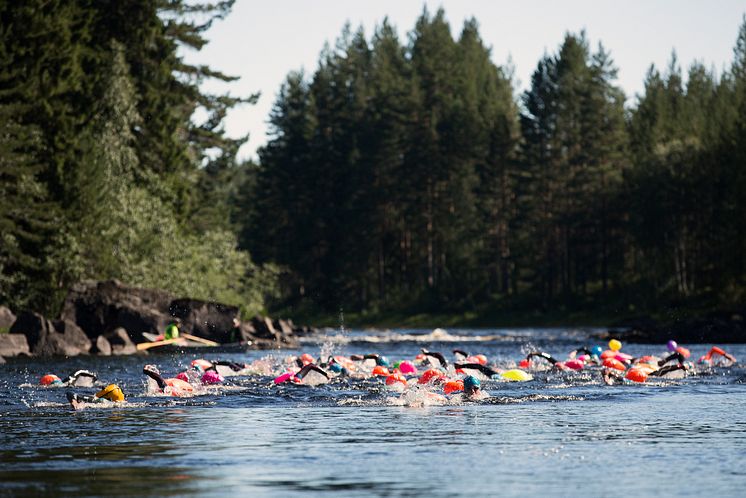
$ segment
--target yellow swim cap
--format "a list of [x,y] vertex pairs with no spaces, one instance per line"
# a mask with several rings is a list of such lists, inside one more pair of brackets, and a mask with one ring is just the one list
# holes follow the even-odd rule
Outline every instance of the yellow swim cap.
[[123,392],[119,386],[115,384],[110,384],[95,395],[96,398],[102,398],[110,401],[117,402],[121,402],[125,400]]

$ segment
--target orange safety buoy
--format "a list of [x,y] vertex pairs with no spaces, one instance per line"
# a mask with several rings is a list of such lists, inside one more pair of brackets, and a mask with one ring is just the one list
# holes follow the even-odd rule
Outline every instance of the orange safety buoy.
[[624,364],[618,360],[614,358],[606,358],[603,362],[603,366],[605,367],[614,369],[622,371],[626,370],[626,368]]
[[456,380],[450,380],[446,382],[444,386],[444,390],[445,394],[451,394],[451,393],[464,390],[464,382],[460,378]]
[[632,381],[641,383],[646,381],[649,375],[641,369],[637,368],[632,368],[626,373],[625,378]]
[[407,385],[407,381],[405,377],[401,373],[397,372],[386,377],[386,385],[390,386],[399,383],[403,384],[405,386]]
[[434,369],[427,369],[418,380],[418,384],[424,384],[436,382],[441,380],[446,376],[438,370]]
[[390,374],[388,368],[379,365],[379,366],[374,367],[372,371],[372,375],[377,376],[389,376]]

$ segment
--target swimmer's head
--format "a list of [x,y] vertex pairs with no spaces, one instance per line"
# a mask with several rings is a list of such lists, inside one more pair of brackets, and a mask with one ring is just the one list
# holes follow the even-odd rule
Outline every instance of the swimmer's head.
[[464,379],[464,392],[468,395],[474,394],[474,393],[478,392],[481,387],[481,381],[475,377],[470,375]]
[[384,356],[378,356],[376,359],[376,363],[378,366],[389,367],[390,363],[388,359]]
[[330,364],[329,363],[328,369],[329,367],[329,370],[335,373],[339,373],[342,371],[343,367],[339,363],[335,362]]
[[45,385],[43,386],[52,385],[57,385],[62,384],[62,382],[60,378],[53,374],[49,374],[42,376],[40,380],[40,385]]
[[591,348],[591,353],[593,356],[600,357],[603,352],[603,348],[600,346],[596,345]]
[[115,384],[110,384],[95,395],[96,398],[106,399],[106,400],[114,402],[121,402],[125,400],[123,392],[119,386]]

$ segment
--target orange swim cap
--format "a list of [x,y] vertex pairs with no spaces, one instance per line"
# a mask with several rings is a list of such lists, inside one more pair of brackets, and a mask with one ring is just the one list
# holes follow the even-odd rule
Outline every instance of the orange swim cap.
[[386,385],[393,385],[397,383],[401,383],[406,386],[407,385],[407,381],[406,379],[402,374],[397,372],[390,375],[386,378]]
[[418,380],[418,384],[425,384],[441,380],[446,376],[438,370],[434,369],[427,369]]
[[42,376],[40,380],[40,385],[50,385],[54,383],[60,383],[62,382],[60,378],[53,374],[49,374]]
[[649,375],[640,369],[636,368],[632,368],[626,373],[625,378],[632,381],[641,383],[646,381]]
[[603,362],[603,366],[605,367],[614,369],[622,371],[626,370],[626,368],[623,363],[618,360],[614,358],[606,358]]
[[303,353],[300,358],[304,366],[308,364],[314,363],[314,359],[310,354],[306,353]]

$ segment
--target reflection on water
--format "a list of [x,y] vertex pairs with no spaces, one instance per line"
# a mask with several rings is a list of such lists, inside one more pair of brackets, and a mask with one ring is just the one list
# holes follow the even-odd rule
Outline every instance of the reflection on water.
[[[144,357],[82,358],[55,361],[15,360],[0,368],[0,495],[51,496],[298,495],[379,496],[489,496],[566,495],[609,496],[694,495],[742,496],[746,478],[746,386],[737,380],[745,376],[743,368],[717,369],[706,375],[669,383],[607,387],[590,373],[542,375],[530,383],[485,382],[485,388],[493,397],[481,403],[415,408],[388,405],[384,400],[391,395],[373,381],[317,387],[273,386],[269,378],[235,379],[239,389],[183,400],[147,397],[141,373]],[[70,411],[64,401],[64,389],[44,389],[31,385],[45,372],[65,373],[81,366],[96,370],[102,378],[121,383],[132,403],[117,408]],[[423,345],[429,349],[446,351],[458,347],[512,361],[520,357],[520,344],[504,340]],[[423,344],[380,341],[375,344],[338,346],[342,353],[380,351],[394,360],[413,356]],[[555,333],[531,338],[544,349],[561,352],[583,343],[574,334],[571,340]],[[152,356],[147,359],[171,373],[195,357]],[[631,354],[657,352],[653,346],[628,345]],[[265,353],[220,355],[244,362]],[[737,357],[746,357],[746,345],[729,347]],[[694,357],[706,347],[691,346]]]

